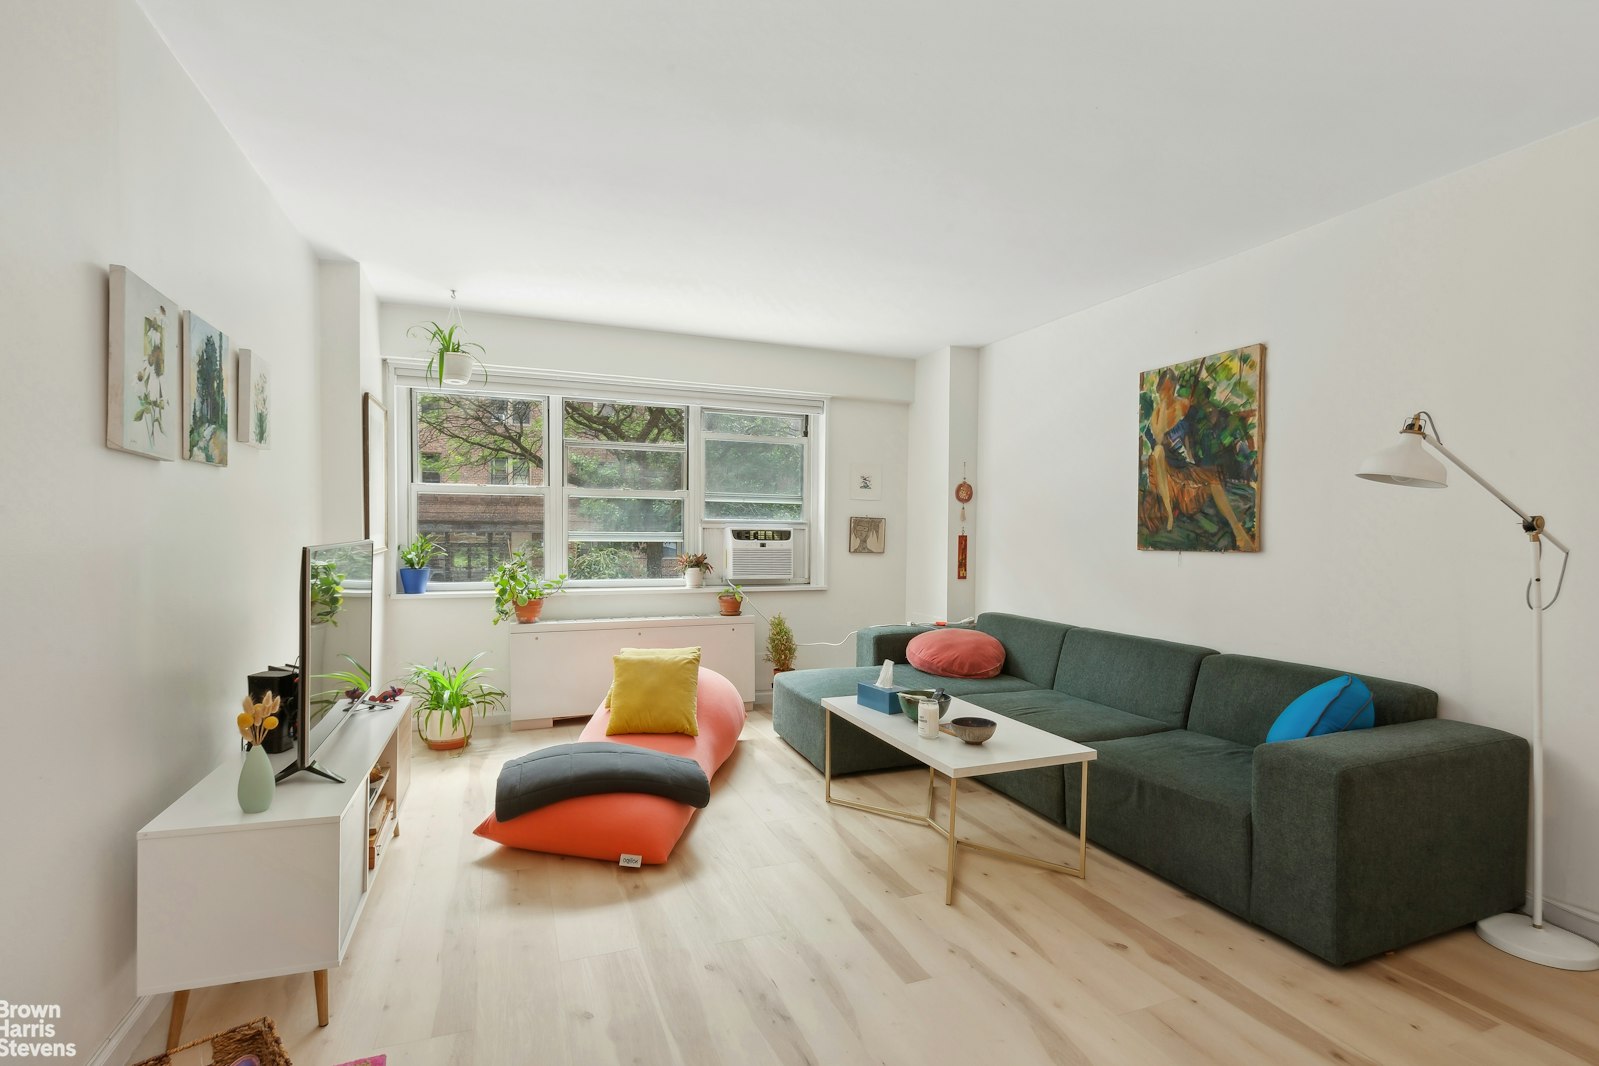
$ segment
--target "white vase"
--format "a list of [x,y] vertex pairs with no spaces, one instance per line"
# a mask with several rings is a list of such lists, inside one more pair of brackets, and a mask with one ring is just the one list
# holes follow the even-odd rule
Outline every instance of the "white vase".
[[703,586],[704,576],[703,570],[698,567],[684,569],[685,586],[689,588],[700,588]]
[[445,384],[456,385],[467,385],[471,380],[473,369],[473,362],[471,357],[464,353],[457,352],[445,354],[443,362],[443,380]]

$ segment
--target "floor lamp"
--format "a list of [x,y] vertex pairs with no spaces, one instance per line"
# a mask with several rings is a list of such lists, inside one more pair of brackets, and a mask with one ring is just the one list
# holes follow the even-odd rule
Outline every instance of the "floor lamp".
[[[1371,454],[1361,465],[1356,475],[1367,480],[1410,487],[1443,488],[1448,484],[1445,466],[1421,446],[1425,442],[1516,514],[1532,547],[1532,570],[1526,598],[1534,619],[1534,663],[1532,753],[1532,914],[1503,913],[1478,922],[1477,933],[1490,944],[1517,957],[1547,966],[1571,970],[1599,970],[1599,945],[1566,930],[1543,924],[1544,827],[1543,688],[1542,614],[1559,596],[1569,555],[1569,548],[1546,529],[1544,517],[1525,513],[1442,444],[1431,415],[1422,411],[1405,421],[1400,441]],[[1545,603],[1541,581],[1541,554],[1544,540],[1558,548],[1564,556],[1554,597]]]

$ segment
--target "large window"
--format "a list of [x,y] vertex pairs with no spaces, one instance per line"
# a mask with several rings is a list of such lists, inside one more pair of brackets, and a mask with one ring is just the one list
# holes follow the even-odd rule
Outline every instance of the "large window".
[[426,533],[444,548],[434,565],[434,586],[478,587],[514,551],[527,546],[548,575],[564,572],[579,586],[671,585],[680,582],[677,555],[705,551],[722,577],[724,529],[744,523],[794,528],[797,548],[794,584],[810,583],[810,532],[817,527],[816,438],[823,407],[820,402],[688,394],[675,388],[627,390],[496,374],[487,391],[441,391],[421,376],[403,370],[396,376],[398,409],[407,412],[408,454],[398,468],[408,479],[400,536]]

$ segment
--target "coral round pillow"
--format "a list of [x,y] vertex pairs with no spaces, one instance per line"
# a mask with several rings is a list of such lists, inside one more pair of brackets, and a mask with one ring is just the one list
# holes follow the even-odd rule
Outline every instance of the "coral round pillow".
[[923,672],[945,677],[982,679],[997,676],[1004,665],[1006,654],[1001,642],[989,634],[974,630],[944,628],[927,632],[914,637],[908,644],[906,655],[910,664]]

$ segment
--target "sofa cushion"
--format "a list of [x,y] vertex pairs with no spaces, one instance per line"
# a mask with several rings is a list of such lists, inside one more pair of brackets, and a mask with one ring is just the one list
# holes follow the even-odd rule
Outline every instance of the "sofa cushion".
[[[1045,731],[1092,746],[1103,740],[1165,731],[1166,725],[1113,708],[1047,689],[978,694],[963,697],[966,701]],[[1050,766],[983,776],[982,782],[1040,814],[1075,831],[1077,825],[1080,772],[1077,766]]]
[[[896,664],[893,671],[894,683],[904,688],[925,689],[941,688],[952,696],[964,698],[971,694],[1016,691],[1031,691],[1035,688],[1023,679],[1003,673],[989,678],[955,678],[938,676],[921,671],[907,664]],[[875,680],[877,671],[869,668],[866,680]]]
[[906,660],[919,670],[943,677],[986,679],[999,675],[1005,662],[1006,650],[996,637],[975,630],[942,628],[917,635],[906,646]]
[[1250,904],[1252,748],[1187,730],[1171,730],[1150,735],[1105,741],[1094,745],[1100,755],[1089,771],[1089,839],[1238,915],[1248,917]]
[[1006,656],[1003,673],[1020,678],[1039,688],[1051,687],[1058,666],[1063,638],[1071,628],[1064,624],[1010,614],[992,612],[979,615],[975,628],[998,639],[1005,648]]
[[[1312,687],[1337,677],[1345,671],[1241,655],[1220,654],[1208,657],[1201,663],[1187,725],[1189,730],[1253,747],[1264,742],[1275,719],[1292,701]],[[1433,718],[1437,715],[1437,693],[1420,686],[1364,675],[1356,675],[1372,690],[1376,727]]]
[[1370,690],[1362,681],[1350,675],[1342,675],[1312,688],[1292,701],[1273,722],[1265,739],[1269,743],[1304,738],[1337,732],[1374,728],[1374,702]]
[[1164,724],[1170,728],[1183,728],[1201,661],[1216,653],[1207,648],[1078,627],[1065,635],[1059,665],[1050,685],[1063,693],[1111,706]]

